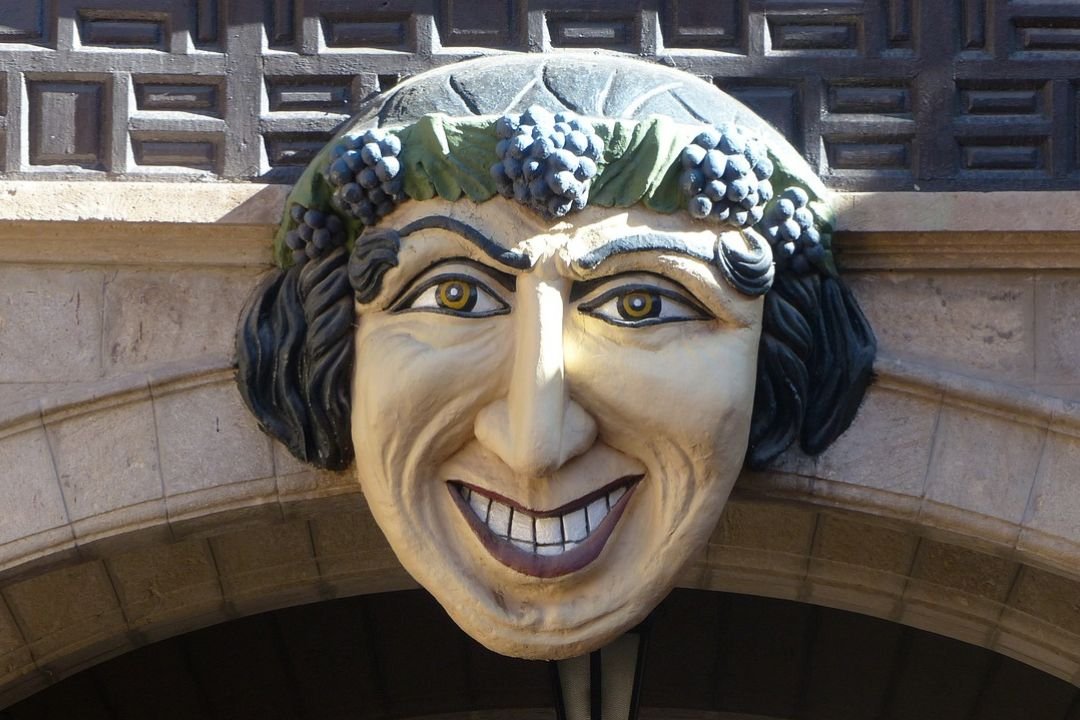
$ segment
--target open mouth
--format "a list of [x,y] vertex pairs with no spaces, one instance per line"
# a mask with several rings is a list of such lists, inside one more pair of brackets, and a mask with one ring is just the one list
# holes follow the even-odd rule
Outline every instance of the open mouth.
[[539,511],[524,508],[510,500],[459,481],[448,481],[451,495],[468,522],[491,554],[502,563],[524,574],[539,577],[555,577],[576,571],[591,563],[599,554],[622,514],[637,483],[644,476],[634,475],[620,478],[594,492],[553,510]]

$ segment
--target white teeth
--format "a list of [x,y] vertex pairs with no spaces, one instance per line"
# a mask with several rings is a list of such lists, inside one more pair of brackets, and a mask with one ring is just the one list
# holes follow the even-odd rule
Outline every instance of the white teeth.
[[508,537],[509,535],[512,509],[507,506],[493,500],[492,499],[487,520],[488,527],[497,535],[501,537]]
[[628,486],[623,485],[581,507],[563,514],[535,517],[526,511],[516,509],[486,496],[480,492],[458,485],[458,491],[476,516],[498,537],[511,542],[519,549],[540,556],[557,556],[575,548],[588,538],[602,523],[611,510],[627,494]]
[[580,509],[562,516],[562,521],[565,538],[568,541],[581,542],[589,535],[589,528],[586,519],[586,512],[584,508]]
[[[488,518],[488,509],[491,504],[490,500],[478,493],[472,493],[467,498],[471,508],[476,515],[478,517],[486,522]],[[467,487],[465,490],[468,491]]]
[[513,513],[512,517],[510,537],[515,540],[525,541],[531,544],[535,542],[534,525],[533,517],[524,513],[519,511]]
[[560,516],[553,517],[542,517],[536,519],[536,539],[537,543],[544,545],[562,544],[563,540],[562,525]]
[[590,532],[599,526],[608,513],[607,501],[606,497],[601,497],[589,504],[587,508],[588,520]]

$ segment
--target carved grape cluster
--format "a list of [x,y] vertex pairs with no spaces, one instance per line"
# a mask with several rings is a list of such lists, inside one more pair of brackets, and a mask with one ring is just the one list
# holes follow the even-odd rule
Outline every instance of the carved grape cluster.
[[773,196],[773,189],[769,180],[774,169],[765,146],[760,140],[746,136],[736,125],[726,124],[717,128],[706,128],[683,151],[681,159],[684,170],[680,178],[680,187],[688,199],[688,211],[696,218],[725,222],[740,228],[747,228],[759,222],[764,214],[764,206]]
[[290,209],[290,216],[297,226],[286,234],[285,243],[293,252],[293,259],[296,264],[301,264],[310,259],[314,259],[345,243],[346,237],[345,226],[341,219],[335,214],[308,208],[296,202]]
[[597,174],[597,164],[603,154],[604,142],[595,132],[591,124],[568,111],[554,114],[539,106],[531,106],[518,118],[503,115],[495,125],[499,139],[496,150],[501,159],[490,168],[501,196],[515,199],[550,217],[562,217],[572,209],[581,210],[587,205],[590,182]]
[[774,259],[777,269],[789,269],[796,274],[803,275],[820,266],[825,257],[826,253],[813,211],[808,207],[809,197],[804,189],[792,186],[784,190],[778,200],[769,210],[768,217],[760,227],[772,246]]
[[374,225],[378,220],[393,211],[404,198],[404,175],[399,157],[401,150],[401,142],[396,136],[379,129],[371,129],[360,136],[343,138],[331,151],[331,162],[328,172],[329,183],[335,188],[332,198],[333,205],[368,226]]

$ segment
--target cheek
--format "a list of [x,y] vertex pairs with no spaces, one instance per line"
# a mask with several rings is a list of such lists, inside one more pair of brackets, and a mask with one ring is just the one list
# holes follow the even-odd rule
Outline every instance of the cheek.
[[416,312],[410,317],[362,319],[357,334],[353,393],[355,433],[366,432],[369,447],[373,437],[413,438],[436,419],[451,438],[472,437],[472,419],[482,406],[493,399],[505,364],[505,352],[498,341],[505,335],[492,319],[451,321],[435,315],[431,319]]
[[567,373],[572,377],[571,392],[609,432],[647,437],[662,437],[691,449],[708,452],[733,440],[738,444],[745,444],[752,408],[756,374],[756,357],[759,334],[756,329],[739,329],[679,338],[654,349],[636,348],[589,336],[582,336],[576,371]]

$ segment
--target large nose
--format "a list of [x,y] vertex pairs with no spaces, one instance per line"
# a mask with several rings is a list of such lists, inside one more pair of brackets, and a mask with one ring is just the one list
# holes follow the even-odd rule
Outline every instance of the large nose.
[[566,281],[545,279],[524,273],[517,279],[516,302],[513,312],[515,345],[512,368],[506,395],[480,410],[475,423],[476,438],[516,472],[529,477],[541,477],[549,474],[590,447],[595,440],[597,429],[594,419],[576,402],[571,399],[564,369],[564,322]]

